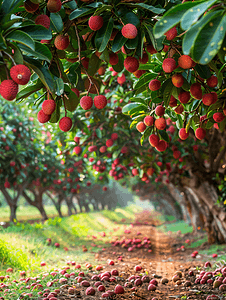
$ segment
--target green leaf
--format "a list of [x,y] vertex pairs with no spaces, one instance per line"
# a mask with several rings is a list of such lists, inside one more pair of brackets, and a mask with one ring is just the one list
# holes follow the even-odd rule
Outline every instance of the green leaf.
[[157,51],[161,51],[163,48],[163,40],[166,38],[163,36],[157,39],[154,37],[153,30],[152,26],[144,22],[143,24],[145,27],[149,36],[154,47]]
[[166,131],[164,130],[159,130],[158,132],[163,140],[165,140],[168,144],[170,141],[169,137]]
[[167,82],[164,82],[164,87],[163,85],[164,90],[163,95],[163,99],[165,107],[168,107],[172,93],[173,86],[171,78],[170,78],[165,81]]
[[181,22],[181,28],[184,30],[188,30],[193,24],[197,22],[200,16],[210,7],[218,0],[210,0],[208,1],[204,1],[204,2],[197,5],[193,8],[190,8],[183,16]]
[[67,110],[71,112],[75,111],[75,110],[77,107],[79,103],[79,99],[76,94],[72,91],[71,90],[66,84],[65,87],[65,91],[68,92],[68,91],[70,92],[68,96],[66,97],[65,95],[64,100],[64,102]]
[[114,22],[113,18],[109,18],[111,19],[103,25],[97,32],[96,36],[95,37],[95,45],[98,51],[101,52],[105,49],[111,36],[114,24]]
[[120,50],[122,46],[126,43],[127,39],[126,37],[125,39],[124,35],[123,37],[120,30],[115,37],[113,41],[112,47],[111,49],[114,53]]
[[226,29],[226,15],[225,15],[223,10],[220,10],[216,15],[212,17],[209,21],[202,29],[199,33],[196,39],[194,46],[192,50],[192,56],[195,61],[201,64],[207,64],[210,62],[220,49],[225,35]]
[[[154,13],[155,14],[161,14],[166,11],[164,10],[166,9],[161,8],[153,7],[155,6],[144,4],[146,3],[129,3],[129,7],[130,6],[143,9],[147,10]],[[128,5],[128,3],[121,3],[124,4]]]
[[130,112],[132,109],[137,107],[140,106],[140,103],[134,102],[136,103],[130,103],[126,105],[122,108],[122,113],[128,115],[130,114]]
[[139,57],[143,57],[144,49],[144,43],[145,33],[142,27],[138,32],[138,42],[136,50],[136,55]]
[[57,13],[50,13],[50,21],[51,21],[50,25],[52,30],[59,33],[60,32],[62,31],[64,26],[63,27],[63,22],[61,16]]
[[183,128],[183,122],[182,117],[178,114],[177,116],[176,127],[179,129]]
[[85,8],[79,8],[75,10],[70,14],[69,19],[72,20],[77,18],[83,16],[91,14],[96,10],[92,8],[87,8],[83,7]]
[[174,6],[164,14],[164,15],[155,25],[153,30],[155,38],[159,38],[164,35],[167,31],[179,23],[182,17],[187,11],[187,10],[196,5],[200,3],[198,2],[186,2],[186,3],[175,5],[177,6]]
[[51,119],[48,121],[51,123],[57,123],[59,121],[60,117],[60,105],[61,101],[57,100],[59,101],[56,101],[56,108],[52,115],[51,114]]
[[150,127],[146,128],[146,129],[143,133],[142,138],[141,136],[140,143],[142,147],[144,140],[150,136],[153,130],[153,128],[151,127]]
[[156,73],[144,73],[135,84],[133,88],[134,89],[139,89],[140,87],[148,85],[151,79],[156,78],[158,74]]
[[130,110],[129,114],[132,116],[135,114],[137,115],[137,113],[142,114],[142,113],[146,113],[147,109],[147,106],[145,105],[140,104],[139,106],[135,107]]
[[0,34],[0,50],[6,50],[7,49],[7,45],[5,40],[1,32]]
[[6,39],[11,41],[15,41],[24,45],[32,50],[35,50],[35,44],[34,40],[30,37],[30,35],[20,30],[14,30],[5,36]]
[[23,56],[20,49],[16,46],[13,44],[12,43],[12,47],[14,50],[14,57],[13,55],[14,60],[16,63],[17,64],[23,64]]
[[209,64],[208,64],[211,69],[214,70],[218,79],[218,86],[221,87],[223,79],[223,75],[218,69],[216,65],[212,60]]
[[35,44],[35,49],[34,51],[31,49],[23,45],[21,47],[22,50],[28,53],[33,55],[35,58],[39,58],[39,59],[48,61],[49,63],[52,58],[52,54],[48,47],[45,45],[41,43],[36,41]]
[[139,116],[134,119],[130,125],[130,129],[132,129],[138,122],[143,121],[143,120],[145,116],[145,114],[143,114]]
[[19,10],[19,6],[23,5],[23,0],[4,0],[2,1],[1,10],[4,12],[3,15],[4,16],[2,20],[1,18],[1,23],[4,24],[5,24],[7,20],[9,20],[14,11],[15,13],[18,8]]
[[95,131],[97,135],[97,137],[101,139],[102,137],[102,132],[98,127]]
[[127,44],[125,44],[128,49],[133,49],[137,48],[139,39],[138,36],[138,35],[133,39],[128,39],[126,43]]
[[39,79],[36,84],[33,84],[24,88],[17,94],[16,101],[17,102],[22,99],[24,99],[28,97],[32,94],[36,92],[45,86],[43,84]]
[[31,26],[22,27],[21,30],[26,33],[32,38],[34,39],[41,40],[43,39],[48,40],[52,39],[52,34],[50,29],[46,29],[44,26],[40,25],[29,25]]
[[109,62],[109,53],[107,49],[105,47],[105,50],[101,53],[100,58],[100,59],[106,61],[104,62]]
[[56,93],[59,97],[60,96],[64,93],[64,83],[62,79],[63,78],[57,78],[56,81]]
[[137,27],[140,25],[140,21],[136,14],[132,12],[130,12],[126,13],[126,14],[122,16],[122,20],[124,24],[130,23],[131,24],[132,24]]
[[205,126],[205,127],[207,130],[213,127],[214,123],[213,121],[209,120],[208,120],[206,125]]
[[118,64],[112,66],[115,71],[119,73],[124,69],[124,57],[122,53],[120,53],[118,54],[119,60]]
[[88,71],[87,69],[87,71],[90,76],[94,76],[94,75],[98,70],[101,63],[101,61],[97,56],[95,53],[93,53],[89,61]]
[[209,69],[208,65],[202,65],[196,64],[194,68],[197,72],[201,78],[206,79],[208,79],[211,75],[210,69]]

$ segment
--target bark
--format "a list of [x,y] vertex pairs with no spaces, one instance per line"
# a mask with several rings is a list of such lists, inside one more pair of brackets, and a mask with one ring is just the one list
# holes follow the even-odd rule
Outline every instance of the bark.
[[56,209],[58,213],[59,217],[63,218],[61,217],[63,217],[61,210],[61,205],[63,201],[64,200],[62,195],[60,194],[58,194],[57,202],[56,200],[55,202],[54,196],[50,193],[48,192],[46,193],[49,198],[50,198]]

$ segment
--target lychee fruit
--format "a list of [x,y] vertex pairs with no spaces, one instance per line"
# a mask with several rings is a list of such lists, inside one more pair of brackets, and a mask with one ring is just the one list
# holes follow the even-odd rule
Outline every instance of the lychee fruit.
[[148,168],[146,172],[148,176],[152,176],[154,174],[155,170],[153,167],[149,167],[151,168]]
[[182,74],[177,73],[173,75],[172,78],[172,82],[174,86],[178,88],[182,87],[182,86],[184,82],[184,76],[183,78]]
[[138,70],[134,72],[133,71],[133,75],[137,78],[139,78],[147,71],[143,70]]
[[144,132],[146,128],[146,124],[145,126],[144,122],[140,121],[142,122],[138,122],[136,126],[136,129],[140,132]]
[[74,146],[73,152],[77,154],[78,155],[82,152],[82,148],[80,146],[76,146],[75,148]]
[[42,108],[43,112],[47,115],[51,115],[55,110],[56,106],[56,104],[54,100],[48,99],[49,100],[45,100],[42,104]]
[[148,51],[151,55],[157,53],[157,52],[153,45],[151,44],[147,45],[146,47],[147,53]]
[[60,34],[58,35],[57,35],[54,41],[54,43],[55,47],[59,50],[64,50],[68,47],[70,43],[69,36],[67,35]]
[[48,0],[47,5],[47,10],[48,8],[49,12],[54,13],[56,13],[60,11],[62,6],[61,0]]
[[135,25],[129,23],[129,24],[124,25],[122,28],[121,32],[124,37],[128,39],[134,39],[137,35],[138,32],[136,26],[133,26]]
[[154,118],[151,116],[146,116],[143,121],[146,126],[152,126],[154,123]]
[[9,101],[10,101],[16,98],[18,91],[18,84],[12,80],[4,80],[0,85],[0,95],[5,99]]
[[193,83],[190,88],[190,92],[192,96],[193,97],[198,100],[202,99],[202,93],[201,84],[199,83]]
[[31,73],[28,67],[22,64],[20,64],[13,66],[10,70],[10,75],[13,80],[14,81],[18,84],[22,85],[26,85],[28,83],[30,79]]
[[178,97],[180,102],[184,104],[188,103],[190,99],[190,93],[186,91],[183,91],[183,90],[179,93]]
[[211,93],[207,93],[203,95],[202,100],[202,101],[204,105],[209,106],[213,104],[213,95]]
[[174,111],[176,112],[174,113],[181,114],[182,114],[184,110],[184,108],[182,104],[178,105]]
[[201,140],[205,138],[206,134],[206,130],[203,128],[197,128],[195,132],[195,135],[197,139]]
[[105,96],[103,95],[97,95],[99,96],[95,96],[94,99],[94,103],[95,107],[99,109],[103,109],[107,104],[107,100]]
[[156,150],[160,152],[164,152],[166,150],[167,146],[167,142],[163,140],[160,140],[158,144],[155,148]]
[[119,60],[117,53],[110,53],[109,56],[109,63],[112,65],[117,65]]
[[164,60],[162,66],[163,70],[165,73],[169,73],[173,72],[176,68],[177,67],[176,62],[173,58],[167,58],[165,59]]
[[91,16],[88,22],[88,24],[91,30],[96,31],[100,29],[103,25],[104,24],[103,17],[101,16]]
[[37,115],[37,118],[40,123],[45,123],[49,121],[51,117],[51,115],[48,115],[43,112],[43,110],[40,110]]
[[213,75],[207,79],[207,85],[212,88],[216,87],[218,84],[218,78],[215,76]]
[[106,146],[109,147],[111,147],[113,145],[114,141],[112,139],[108,139],[106,142]]
[[214,113],[213,116],[214,121],[218,123],[222,122],[224,120],[225,116],[222,112],[216,112],[218,113]]
[[80,100],[80,104],[83,109],[86,110],[90,109],[93,105],[93,101],[92,97],[88,96],[83,96]]
[[103,153],[107,151],[107,147],[105,146],[101,146],[99,150],[102,154]]
[[152,147],[156,147],[158,145],[159,141],[159,137],[155,134],[151,134],[149,137],[149,142]]
[[166,120],[163,118],[158,118],[160,119],[156,119],[155,122],[155,127],[160,130],[164,130],[166,127]]
[[120,285],[118,284],[116,285],[114,290],[115,294],[124,294],[124,288]]
[[162,116],[163,116],[165,112],[165,108],[161,105],[158,105],[155,109],[155,113],[156,115],[161,117]]
[[159,90],[161,86],[161,82],[157,79],[152,79],[149,83],[149,88],[151,91],[155,91]]
[[45,27],[47,29],[49,29],[50,25],[50,19],[47,15],[43,14],[42,15],[38,15],[35,20],[35,24],[37,25],[41,25]]
[[32,1],[28,0],[26,0],[24,3],[25,10],[30,13],[34,13],[39,7],[39,3],[33,3]]
[[8,180],[6,180],[4,184],[5,189],[6,188],[10,188],[11,186]]
[[173,96],[171,94],[170,102],[169,100],[169,105],[170,107],[174,107],[177,106],[177,99]]
[[177,31],[176,27],[174,27],[172,28],[165,33],[164,35],[165,35],[167,40],[173,40],[177,35]]
[[185,128],[181,128],[179,131],[179,136],[181,140],[186,140],[188,138],[189,134],[188,131],[187,133]]
[[144,64],[146,64],[147,63],[149,59],[148,55],[144,50],[142,58],[140,56],[139,61],[139,63]]
[[211,92],[213,102],[212,100],[212,104],[215,104],[217,102],[218,98],[218,96],[216,92]]
[[181,155],[181,152],[179,150],[175,150],[174,152],[173,150],[173,155],[174,159],[179,159]]
[[128,56],[130,57],[127,57],[124,61],[124,66],[127,71],[131,73],[132,73],[138,70],[139,66],[139,61],[134,57]]
[[72,88],[71,91],[72,91],[76,94],[78,98],[80,97],[80,93],[78,89],[76,88]]
[[118,138],[118,134],[116,133],[112,133],[111,136],[112,141],[113,140],[117,140]]
[[62,131],[66,132],[70,130],[72,126],[72,122],[71,118],[68,117],[64,117],[60,119],[59,123],[59,127]]
[[178,62],[179,67],[183,68],[184,69],[190,69],[192,67],[193,63],[193,62],[192,58],[188,55],[183,55],[179,57]]
[[132,174],[135,176],[137,176],[139,173],[138,169],[134,168],[132,170]]
[[125,74],[124,76],[124,72],[122,75],[117,78],[117,82],[121,85],[125,83],[126,79]]

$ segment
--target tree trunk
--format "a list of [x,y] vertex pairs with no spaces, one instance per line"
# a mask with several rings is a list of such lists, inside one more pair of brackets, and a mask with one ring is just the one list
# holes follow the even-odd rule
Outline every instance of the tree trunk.
[[58,199],[56,202],[53,197],[50,193],[46,192],[48,193],[46,193],[47,195],[51,200],[55,207],[58,213],[59,217],[63,218],[61,217],[63,217],[61,210],[61,204],[63,200],[63,196],[60,194],[58,194]]
[[17,221],[16,215],[16,211],[18,207],[17,205],[10,205],[10,222],[15,222],[16,219]]

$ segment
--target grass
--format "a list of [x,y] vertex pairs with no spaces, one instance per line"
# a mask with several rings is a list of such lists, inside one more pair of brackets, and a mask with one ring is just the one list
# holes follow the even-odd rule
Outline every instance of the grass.
[[188,225],[186,222],[182,221],[178,221],[170,224],[165,224],[158,227],[159,230],[165,232],[172,231],[170,232],[175,233],[179,231],[183,234],[190,233],[193,231],[193,227]]

